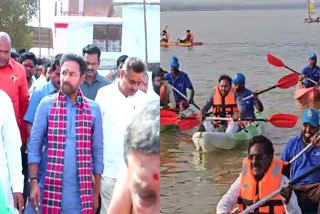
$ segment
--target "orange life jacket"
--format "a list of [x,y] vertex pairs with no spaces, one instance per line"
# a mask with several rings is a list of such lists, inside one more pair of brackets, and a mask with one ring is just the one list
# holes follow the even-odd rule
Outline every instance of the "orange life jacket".
[[235,91],[232,87],[231,89],[227,96],[223,97],[222,96],[219,89],[219,86],[215,86],[214,88],[213,99],[213,103],[212,110],[214,114],[214,116],[225,117],[232,117],[232,115],[236,112],[238,112],[237,104],[235,95]]
[[[248,158],[244,158],[243,163],[241,175],[240,195],[238,199],[238,210],[243,211],[247,207],[253,204],[260,199],[268,195],[276,190],[280,187],[283,166],[287,164],[281,160],[275,159],[273,160],[269,168],[264,176],[260,182],[256,182],[256,181],[253,175],[250,162]],[[259,212],[257,213],[280,214],[286,213],[281,198],[280,194],[273,198],[263,206],[261,206],[253,213]],[[258,194],[255,193],[258,191]]]
[[160,89],[160,102],[163,103],[167,101],[167,86],[163,84],[161,84]]

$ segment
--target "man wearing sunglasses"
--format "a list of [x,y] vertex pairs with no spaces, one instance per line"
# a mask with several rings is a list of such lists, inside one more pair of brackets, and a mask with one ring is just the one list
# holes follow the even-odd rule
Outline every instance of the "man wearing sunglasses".
[[[231,213],[236,207],[238,211],[242,211],[260,199],[265,197],[290,181],[281,173],[284,166],[283,162],[277,159],[274,159],[274,151],[272,141],[261,135],[253,138],[249,143],[248,152],[248,156],[243,160],[243,164],[241,174],[231,186],[227,193],[222,198],[218,203],[216,213],[218,214]],[[294,214],[301,213],[295,193],[289,190],[290,191],[283,191],[278,195],[264,205],[256,209],[257,213],[287,213]]]

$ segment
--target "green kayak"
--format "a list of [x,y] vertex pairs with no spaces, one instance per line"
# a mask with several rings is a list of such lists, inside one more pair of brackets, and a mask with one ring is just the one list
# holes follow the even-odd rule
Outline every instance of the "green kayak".
[[[194,132],[192,139],[197,150],[201,150],[205,152],[209,152],[214,151],[217,149],[223,149],[228,150],[233,149],[245,142],[251,139],[255,136],[262,134],[264,129],[265,123],[264,121],[254,121],[239,131],[235,133],[215,132]],[[265,118],[263,114],[259,112],[256,112],[256,118]]]

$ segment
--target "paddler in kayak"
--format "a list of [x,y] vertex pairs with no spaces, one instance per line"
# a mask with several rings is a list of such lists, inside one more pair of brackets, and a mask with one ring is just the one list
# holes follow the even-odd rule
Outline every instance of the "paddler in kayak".
[[193,35],[190,30],[186,30],[186,35],[184,39],[182,39],[178,38],[178,42],[183,43],[190,43],[188,42],[192,43],[193,41]]
[[160,68],[160,106],[161,109],[174,109],[176,108],[176,104],[174,94],[172,87],[168,82],[168,81],[164,79],[164,76],[167,72]]
[[[237,120],[239,117],[237,104],[235,92],[236,92],[234,88],[232,88],[232,78],[227,75],[221,75],[219,78],[219,84],[213,88],[213,92],[208,99],[205,105],[201,109],[198,115],[198,119],[202,121],[204,120],[207,112],[212,106],[212,111],[215,117],[221,117],[223,118],[228,117],[232,117]],[[210,121],[204,121],[203,124],[204,127],[207,132],[219,132],[234,133],[238,131],[239,127],[237,123],[233,122],[226,123],[226,121],[217,121],[213,123]],[[202,127],[200,127],[201,132],[202,131]]]
[[289,182],[288,178],[282,174],[283,168],[286,164],[282,161],[274,158],[274,150],[272,142],[264,136],[260,135],[255,137],[249,142],[248,151],[248,156],[243,161],[242,170],[239,176],[219,202],[217,206],[216,213],[221,214],[231,213],[232,210],[237,207],[239,212],[242,211],[249,206],[260,199],[267,196],[281,187],[284,186],[279,194],[273,198],[265,206],[261,206],[253,213],[273,213],[300,214],[301,210],[298,204],[296,194],[288,187],[284,185]]
[[[304,173],[311,169],[315,166],[320,163],[320,144],[319,139],[317,142],[318,137],[320,136],[319,131],[319,112],[315,109],[305,109],[302,114],[302,123],[301,132],[295,137],[290,139],[286,145],[283,151],[281,156],[281,160],[286,161],[290,160],[304,149],[308,145],[312,143],[313,145],[302,157],[298,159],[290,165],[290,172],[288,175],[290,179],[294,179]],[[294,186],[295,193],[297,194],[299,204],[303,212],[304,213],[313,214],[320,213],[320,172],[317,171],[302,180]]]
[[[255,113],[254,106],[260,112],[262,112],[264,108],[262,103],[259,99],[255,92],[253,92],[245,87],[245,80],[246,80],[245,76],[241,73],[237,73],[234,77],[233,82],[236,92],[235,92],[237,104],[239,111],[240,118],[253,119],[255,118]],[[253,93],[253,97],[249,99],[244,101],[242,100],[243,98],[251,95]]]
[[301,74],[301,87],[308,88],[315,86],[315,84],[306,78],[309,78],[313,80],[318,83],[319,83],[320,77],[320,67],[318,66],[317,65],[317,55],[314,53],[313,53],[309,55],[309,65],[306,66],[302,69]]
[[[183,111],[189,107],[190,106],[188,105],[193,103],[194,93],[194,89],[192,84],[188,76],[185,72],[179,70],[179,62],[177,57],[173,56],[169,61],[169,65],[171,69],[171,73],[165,74],[164,79],[168,81],[171,85],[174,91],[174,95],[176,104],[176,107],[180,110],[178,111]],[[187,89],[191,90],[190,91],[190,96],[188,100],[187,100],[176,91],[178,91],[181,93],[186,97],[187,97]]]
[[169,42],[169,36],[166,30],[163,30],[161,34],[161,37],[160,42]]

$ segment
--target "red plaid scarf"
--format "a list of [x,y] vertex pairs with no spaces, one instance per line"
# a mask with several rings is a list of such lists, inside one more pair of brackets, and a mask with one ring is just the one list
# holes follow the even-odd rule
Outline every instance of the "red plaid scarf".
[[[62,182],[64,162],[64,153],[66,137],[67,118],[66,97],[60,91],[54,102],[50,112],[48,124],[48,153],[47,168],[44,186],[43,205],[42,214],[59,214],[61,209],[62,187]],[[82,207],[82,214],[93,214],[92,184],[91,175],[91,136],[92,118],[90,108],[80,89],[77,101],[76,120],[77,157],[78,173],[80,184],[80,196]]]

